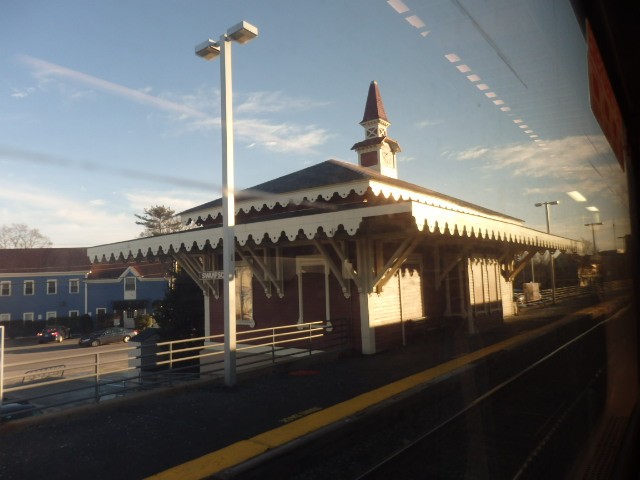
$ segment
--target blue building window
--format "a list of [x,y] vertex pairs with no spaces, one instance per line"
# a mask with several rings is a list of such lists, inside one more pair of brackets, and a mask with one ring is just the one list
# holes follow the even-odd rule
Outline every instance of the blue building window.
[[79,286],[79,280],[77,279],[70,279],[69,282],[69,293],[72,294],[78,294],[80,289]]
[[128,277],[126,278],[125,279],[125,284],[124,282],[126,292],[134,292],[136,289],[136,279],[133,277]]
[[0,296],[11,296],[11,282],[9,281],[4,281],[0,282]]
[[47,294],[49,295],[58,293],[57,292],[57,280],[47,280]]
[[24,283],[24,295],[34,295],[35,291],[35,282],[32,280],[25,280]]

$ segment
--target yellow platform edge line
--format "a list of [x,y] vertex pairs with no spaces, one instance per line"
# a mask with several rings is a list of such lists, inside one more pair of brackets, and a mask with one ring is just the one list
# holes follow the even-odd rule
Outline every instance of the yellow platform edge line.
[[[501,350],[512,348],[561,324],[575,320],[575,314],[552,325],[546,325],[536,329],[518,334],[513,337],[443,363],[357,396],[350,399],[248,439],[237,442],[221,449],[159,473],[147,478],[151,480],[193,480],[206,478],[224,470],[240,464],[270,450],[281,446],[334,423],[348,418],[371,407],[456,370]],[[586,313],[581,310],[578,315]]]

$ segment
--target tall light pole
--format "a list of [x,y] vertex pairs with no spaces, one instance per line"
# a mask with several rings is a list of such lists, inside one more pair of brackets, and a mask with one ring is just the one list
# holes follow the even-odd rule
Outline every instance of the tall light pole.
[[229,29],[226,34],[221,35],[218,42],[209,39],[195,47],[195,54],[206,60],[212,60],[221,54],[221,126],[222,134],[223,230],[223,268],[224,334],[224,354],[225,386],[232,386],[236,385],[236,323],[235,268],[235,231],[234,165],[233,113],[232,92],[232,42],[243,44],[247,43],[258,36],[258,29],[250,23],[243,21]]
[[594,226],[599,225],[603,225],[603,223],[601,222],[595,222],[586,224],[584,226],[591,227],[593,244],[593,254],[597,256],[597,249],[596,244],[595,231]]
[[[542,202],[534,204],[536,207],[540,207],[544,205],[546,213],[546,219],[547,233],[550,234],[550,218],[549,205],[557,205],[561,202],[557,201],[550,201],[548,202]],[[551,270],[552,292],[552,303],[555,304],[556,302],[556,290],[555,277],[554,252],[550,251],[551,263]]]

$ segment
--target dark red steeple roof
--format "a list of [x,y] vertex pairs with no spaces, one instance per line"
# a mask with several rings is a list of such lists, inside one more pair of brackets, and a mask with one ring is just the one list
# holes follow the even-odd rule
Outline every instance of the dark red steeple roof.
[[372,81],[369,88],[363,119],[361,123],[364,122],[376,119],[381,119],[388,122],[378,85],[376,81]]

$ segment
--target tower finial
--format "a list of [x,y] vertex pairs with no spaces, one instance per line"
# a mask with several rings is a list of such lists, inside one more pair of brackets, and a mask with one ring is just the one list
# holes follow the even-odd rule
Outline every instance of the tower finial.
[[361,123],[368,122],[368,121],[380,119],[388,122],[388,121],[377,82],[375,80],[370,83],[363,119]]
[[360,166],[367,167],[389,177],[397,178],[396,153],[401,150],[397,142],[387,136],[387,128],[391,125],[388,121],[377,81],[372,81],[369,87],[363,118],[360,124],[365,129],[365,140],[355,144],[351,149],[357,151]]

